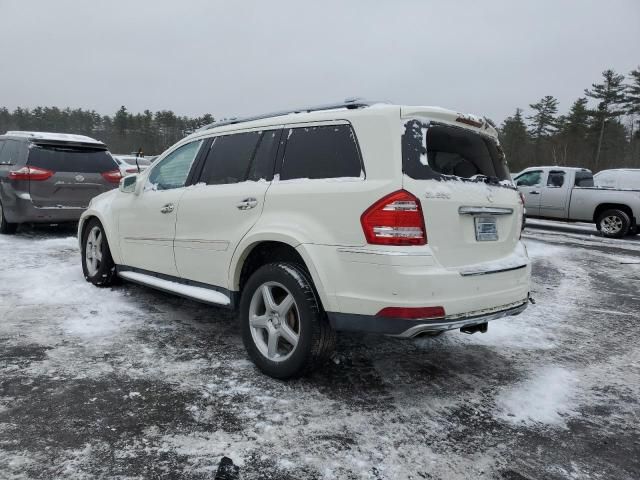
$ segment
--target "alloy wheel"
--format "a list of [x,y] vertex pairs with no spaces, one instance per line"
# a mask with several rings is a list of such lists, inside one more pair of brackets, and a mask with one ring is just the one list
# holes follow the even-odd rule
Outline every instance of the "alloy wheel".
[[95,276],[98,272],[102,259],[102,246],[103,236],[102,231],[99,226],[94,226],[90,231],[87,237],[85,249],[85,256],[87,271],[90,277]]
[[289,290],[278,282],[266,282],[256,289],[252,297],[249,309],[249,323],[252,338],[259,352],[270,361],[279,362],[286,360],[292,355],[296,348],[300,339],[301,327],[299,312],[293,296]]

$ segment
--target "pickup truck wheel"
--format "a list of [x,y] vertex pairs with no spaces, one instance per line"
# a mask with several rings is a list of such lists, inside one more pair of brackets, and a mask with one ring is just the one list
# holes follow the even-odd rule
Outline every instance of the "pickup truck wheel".
[[599,229],[605,237],[614,238],[619,238],[624,237],[628,233],[630,226],[630,218],[625,212],[617,209],[611,209],[603,212],[598,219],[597,224]]
[[269,376],[280,379],[286,379],[298,377],[309,372],[329,357],[335,346],[335,333],[329,323],[313,288],[311,280],[304,269],[293,263],[272,263],[259,268],[249,279],[242,293],[240,308],[243,342],[251,359],[260,370]]
[[5,217],[3,211],[2,203],[0,201],[0,234],[12,234],[16,232],[18,225],[17,223],[11,223],[7,222]]
[[110,251],[104,229],[98,220],[94,218],[90,220],[83,232],[82,245],[82,266],[85,279],[89,282],[100,287],[106,287],[115,283],[116,279],[116,269]]

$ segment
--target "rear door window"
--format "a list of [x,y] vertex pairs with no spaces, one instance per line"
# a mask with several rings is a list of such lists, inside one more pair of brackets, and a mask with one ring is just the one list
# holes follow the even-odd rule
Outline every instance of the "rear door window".
[[28,164],[55,172],[71,172],[94,173],[102,173],[115,170],[117,166],[112,158],[106,150],[93,148],[50,145],[40,145],[32,144],[29,150]]
[[559,188],[564,185],[565,177],[565,171],[553,171],[553,170],[549,172],[547,183],[547,187],[554,188]]
[[215,137],[206,159],[200,179],[200,181],[204,182],[209,185],[226,184],[238,183],[246,180],[248,175],[249,169],[261,136],[261,132],[255,131]]
[[447,177],[457,177],[465,179],[471,179],[478,176],[483,176],[499,180],[510,180],[510,176],[502,149],[494,139],[463,128],[433,123],[427,124],[417,120],[410,120],[405,123],[402,139],[403,171],[410,177],[416,179],[441,179]]
[[269,181],[273,178],[274,165],[281,133],[281,130],[269,130],[263,132],[260,142],[257,149],[251,166],[249,170],[248,180],[257,181],[263,179]]
[[362,173],[362,163],[355,135],[349,124],[289,128],[285,132],[287,139],[280,175],[281,180],[306,178],[313,179],[351,177],[360,177]]

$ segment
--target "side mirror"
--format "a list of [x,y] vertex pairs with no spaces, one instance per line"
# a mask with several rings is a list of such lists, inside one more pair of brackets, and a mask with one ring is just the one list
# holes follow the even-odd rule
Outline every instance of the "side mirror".
[[124,193],[133,193],[136,191],[136,187],[138,175],[134,174],[133,175],[129,175],[121,179],[119,186],[119,190]]

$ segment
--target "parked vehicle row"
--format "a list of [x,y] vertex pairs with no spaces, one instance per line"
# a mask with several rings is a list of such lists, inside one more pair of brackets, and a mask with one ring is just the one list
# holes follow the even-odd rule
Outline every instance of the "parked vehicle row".
[[632,177],[624,170],[600,172],[597,176],[601,186],[595,187],[593,174],[585,168],[555,167],[530,167],[519,173],[514,179],[519,190],[524,195],[527,217],[572,221],[591,222],[607,237],[620,238],[626,235],[638,233],[638,222],[640,218],[640,185],[634,190],[621,187],[626,186],[634,186]]
[[117,187],[122,174],[103,143],[87,136],[38,132],[10,131],[0,137],[0,233],[13,233],[20,223],[56,223],[77,221],[93,197]]
[[148,158],[134,155],[112,155],[113,158],[118,166],[123,177],[132,174],[139,173],[143,171],[151,165],[151,162]]
[[184,139],[165,152],[144,172],[123,178],[119,189],[96,196],[80,219],[78,231],[85,279],[99,286],[111,285],[117,277],[216,305],[239,309],[244,344],[256,366],[278,379],[302,375],[332,353],[336,331],[363,331],[407,337],[436,334],[455,328],[467,333],[486,331],[488,320],[518,314],[528,305],[531,264],[520,238],[524,206],[512,182],[494,129],[482,119],[438,108],[347,103],[212,124]]

